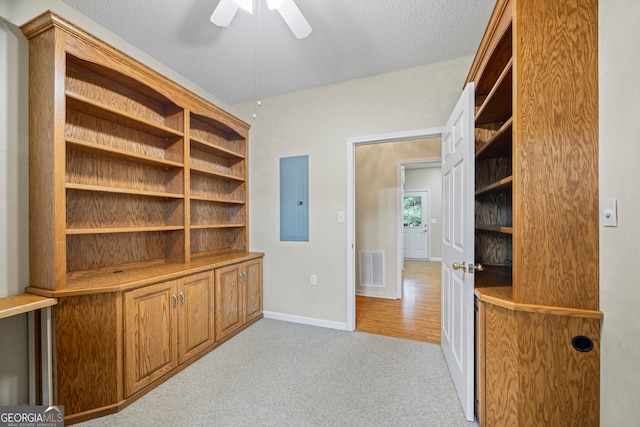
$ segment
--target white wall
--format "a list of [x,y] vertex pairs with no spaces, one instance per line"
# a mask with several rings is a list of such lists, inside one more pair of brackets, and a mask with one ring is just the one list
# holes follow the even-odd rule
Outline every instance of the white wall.
[[636,0],[599,0],[599,32],[600,150],[600,199],[617,198],[619,211],[619,228],[600,227],[600,307],[604,314],[601,349],[601,423],[602,427],[625,426],[639,426],[640,419],[640,285],[635,268],[640,254],[640,177],[638,173],[640,157],[640,87],[637,80],[640,75],[640,50],[637,42],[640,38],[640,3]]
[[[460,59],[293,93],[263,100],[252,123],[250,146],[250,240],[252,249],[266,252],[264,271],[264,311],[316,319],[329,326],[346,327],[346,259],[346,224],[336,222],[337,211],[346,211],[347,138],[444,126],[460,93],[472,58]],[[278,230],[279,224],[278,159],[283,156],[308,154],[310,162],[310,243],[279,242]],[[246,118],[253,112],[253,104],[238,106]],[[318,274],[318,283],[315,287],[309,284],[309,274]]]
[[[0,298],[21,293],[28,282],[29,269],[28,256],[28,123],[26,118],[28,114],[28,102],[24,94],[28,93],[28,59],[26,55],[27,46],[18,29],[0,17],[0,82],[0,237]],[[0,320],[0,405],[13,405],[28,403],[28,366],[26,362],[28,353],[27,332],[27,314]]]

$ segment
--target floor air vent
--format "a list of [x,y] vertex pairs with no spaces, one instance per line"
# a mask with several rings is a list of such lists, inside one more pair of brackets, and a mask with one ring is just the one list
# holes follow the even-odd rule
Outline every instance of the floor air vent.
[[360,286],[380,287],[384,287],[384,251],[360,251],[359,254],[360,258],[359,267]]

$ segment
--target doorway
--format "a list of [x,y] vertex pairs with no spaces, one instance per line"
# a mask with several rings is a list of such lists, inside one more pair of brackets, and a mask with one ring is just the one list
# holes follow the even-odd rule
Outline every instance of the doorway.
[[[356,176],[355,151],[357,146],[414,140],[420,139],[441,137],[442,128],[431,128],[418,130],[351,138],[347,139],[347,157],[348,161],[347,174],[347,249],[348,256],[347,263],[347,330],[355,330],[356,322],[356,258],[360,249],[356,243],[356,218],[355,214],[356,198]],[[390,275],[395,286],[401,296],[403,249],[401,232],[396,232],[396,237],[386,240],[394,240],[393,249],[389,255],[395,263],[394,274]],[[431,153],[432,157],[421,160],[429,162],[440,162],[440,144],[437,145],[437,153]],[[392,224],[403,224],[397,217]],[[390,300],[394,297],[386,297]]]

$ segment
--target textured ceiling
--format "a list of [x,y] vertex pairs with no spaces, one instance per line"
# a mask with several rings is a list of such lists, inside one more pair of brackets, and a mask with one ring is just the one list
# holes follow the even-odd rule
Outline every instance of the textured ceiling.
[[478,46],[496,0],[294,0],[314,30],[309,37],[301,40],[295,38],[278,13],[267,8],[265,0],[258,0],[260,12],[250,15],[240,9],[227,29],[210,24],[209,17],[220,0],[63,0],[69,5],[181,74],[227,103],[232,104],[432,63],[474,54]]

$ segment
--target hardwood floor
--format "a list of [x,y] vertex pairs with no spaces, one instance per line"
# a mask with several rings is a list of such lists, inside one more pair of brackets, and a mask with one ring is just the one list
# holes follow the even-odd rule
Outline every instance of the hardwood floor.
[[356,330],[359,331],[420,341],[439,344],[441,339],[441,262],[427,261],[405,261],[405,268],[403,272],[403,299],[399,300],[360,296],[356,296]]

